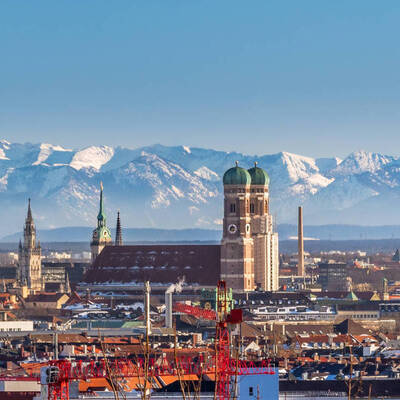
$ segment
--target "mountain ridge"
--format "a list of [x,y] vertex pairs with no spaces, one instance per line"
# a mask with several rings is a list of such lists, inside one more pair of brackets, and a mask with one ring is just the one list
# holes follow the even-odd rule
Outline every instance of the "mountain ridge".
[[[360,241],[367,240],[400,239],[400,225],[371,226],[349,225],[337,225],[305,225],[304,229],[305,241],[343,241],[356,240]],[[222,235],[222,231],[217,229],[202,229],[198,228],[184,229],[126,228],[122,229],[124,242],[158,242],[162,241],[169,242],[192,242],[196,241],[205,242],[220,242]],[[41,229],[37,230],[37,237],[43,242],[86,242],[88,246],[90,241],[93,228],[86,226],[77,226],[73,227],[63,227],[52,229]],[[297,236],[297,225],[291,224],[279,224],[277,230],[281,241],[296,240]],[[23,232],[21,231],[13,234],[4,236],[0,238],[0,242],[4,243],[17,242],[23,237]],[[115,238],[115,229],[111,227],[112,237]]]
[[34,217],[38,227],[42,229],[79,225],[95,226],[98,202],[100,180],[104,183],[106,212],[109,218],[109,225],[113,225],[116,212],[120,208],[123,223],[129,226],[176,229],[191,228],[220,229],[222,220],[223,193],[222,174],[236,162],[249,169],[255,161],[268,172],[270,180],[271,213],[276,216],[278,224],[295,223],[298,205],[304,205],[305,224],[356,224],[369,225],[400,224],[400,217],[395,212],[400,196],[400,157],[364,151],[353,152],[343,159],[336,157],[313,158],[283,151],[275,154],[250,155],[234,152],[183,146],[164,146],[159,144],[132,149],[120,146],[90,146],[80,149],[71,149],[47,143],[12,143],[6,140],[0,140],[0,217],[3,222],[0,226],[0,236],[18,231],[25,217],[27,197],[31,197]]

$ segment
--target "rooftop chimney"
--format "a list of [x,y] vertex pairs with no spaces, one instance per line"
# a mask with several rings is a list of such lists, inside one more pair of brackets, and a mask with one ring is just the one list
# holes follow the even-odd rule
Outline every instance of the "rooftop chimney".
[[297,271],[298,276],[302,276],[302,278],[305,274],[304,267],[304,248],[303,227],[303,210],[301,206],[299,206],[298,209],[298,273]]
[[146,281],[145,284],[145,300],[144,304],[145,308],[145,321],[146,331],[149,336],[151,334],[151,330],[150,311],[150,293],[151,289],[149,281]]
[[165,303],[166,307],[165,312],[165,327],[168,328],[172,328],[173,326],[172,307],[172,297],[173,293],[167,290],[165,293]]

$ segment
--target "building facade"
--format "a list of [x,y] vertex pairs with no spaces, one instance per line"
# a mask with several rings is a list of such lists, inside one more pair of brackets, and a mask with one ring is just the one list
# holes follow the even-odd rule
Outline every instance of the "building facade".
[[325,263],[319,263],[319,275],[318,282],[321,286],[323,291],[332,290],[345,290],[349,284],[347,279],[348,275],[348,269],[346,263],[334,262],[329,262]]
[[274,232],[272,217],[269,213],[269,178],[266,172],[256,165],[249,170],[241,168],[237,165],[225,172],[223,179],[224,189],[224,206],[223,237],[221,243],[221,278],[235,291],[251,291],[257,288],[268,291],[278,290],[279,266],[278,234]]
[[29,198],[28,205],[28,210],[24,228],[24,238],[23,245],[20,240],[18,255],[18,279],[21,286],[26,286],[31,291],[38,291],[42,290],[42,276],[41,253],[41,244],[36,242],[36,230],[32,215],[30,200]]
[[90,243],[91,251],[91,257],[92,263],[96,258],[101,252],[106,245],[112,244],[111,232],[110,231],[106,224],[106,216],[104,211],[103,192],[103,186],[101,182],[100,189],[100,203],[99,212],[97,218],[97,227],[93,231],[91,245]]

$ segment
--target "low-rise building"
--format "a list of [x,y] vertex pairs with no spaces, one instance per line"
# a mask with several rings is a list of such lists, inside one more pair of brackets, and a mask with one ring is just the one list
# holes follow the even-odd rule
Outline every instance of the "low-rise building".
[[68,295],[60,293],[40,293],[40,294],[28,296],[25,300],[25,308],[34,308],[55,309],[61,309],[64,304],[68,301],[69,297]]
[[17,331],[15,332],[24,331],[33,331],[34,327],[33,325],[33,321],[25,320],[20,320],[10,321],[6,320],[8,321],[0,321],[0,332],[4,332]]

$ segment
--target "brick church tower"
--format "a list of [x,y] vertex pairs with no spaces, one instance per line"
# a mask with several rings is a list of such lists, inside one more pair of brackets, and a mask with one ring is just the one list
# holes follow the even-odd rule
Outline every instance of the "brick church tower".
[[223,236],[221,244],[221,279],[226,280],[227,286],[238,292],[255,290],[254,271],[253,240],[251,233],[250,225],[251,221],[250,210],[250,194],[251,178],[249,172],[245,169],[239,167],[237,162],[236,166],[226,171],[223,178],[224,190],[224,205]]
[[255,282],[256,286],[263,290],[270,291],[278,290],[279,282],[279,252],[278,235],[274,230],[273,218],[269,213],[269,177],[265,170],[258,167],[256,162],[254,167],[248,170],[251,177],[250,202],[251,229],[254,245],[254,254]]
[[269,178],[267,173],[256,165],[248,170],[241,168],[237,165],[225,172],[223,179],[224,189],[224,208],[223,237],[221,243],[221,278],[227,282],[227,286],[237,292],[250,291],[257,287],[266,291],[273,291],[278,290],[279,257],[278,234],[274,232],[273,219],[269,212]]

